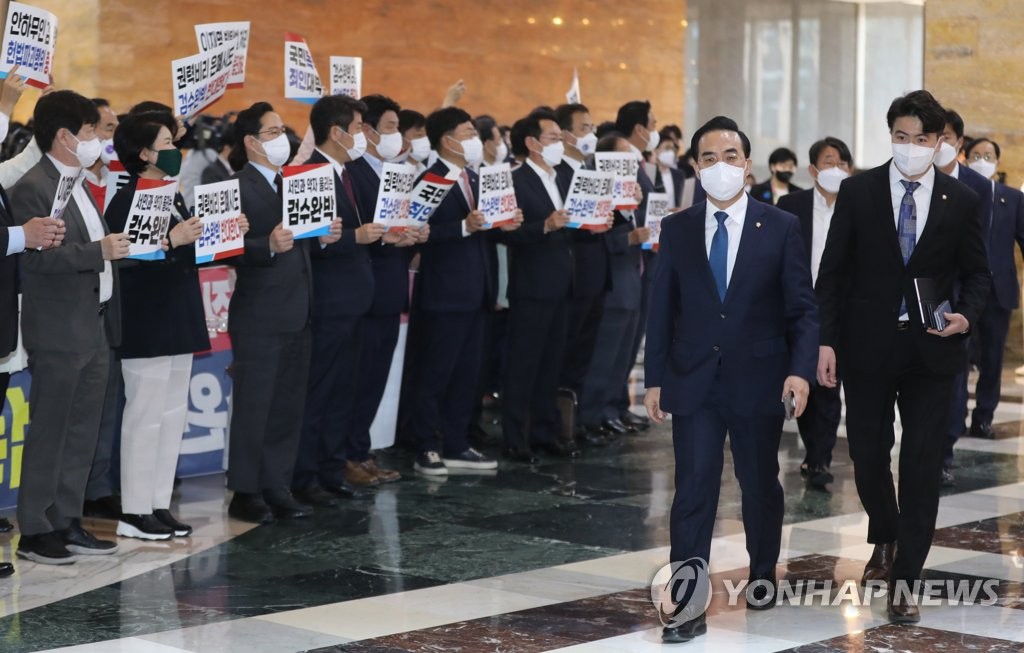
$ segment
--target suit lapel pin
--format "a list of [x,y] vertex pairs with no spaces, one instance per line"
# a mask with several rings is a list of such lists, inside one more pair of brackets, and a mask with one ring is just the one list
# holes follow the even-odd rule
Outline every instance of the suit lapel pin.
[[1000,199],[1000,203],[1005,204],[1006,200],[1005,197],[1001,197]]
[[756,222],[755,225],[755,227],[759,229],[762,227],[762,223],[760,222]]
[[947,199],[947,195],[943,194],[941,197],[942,200],[946,200]]

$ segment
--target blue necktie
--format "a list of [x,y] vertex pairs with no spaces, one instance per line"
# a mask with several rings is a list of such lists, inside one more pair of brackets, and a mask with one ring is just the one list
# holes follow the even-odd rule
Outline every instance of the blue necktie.
[[[904,264],[908,263],[916,243],[916,224],[917,220],[916,205],[913,195],[921,183],[899,180],[906,190],[900,205],[898,220],[898,238]],[[901,302],[899,314],[903,315],[907,313],[905,297]]]
[[729,215],[725,212],[719,211],[714,213],[718,226],[711,243],[709,262],[718,292],[720,300],[724,302],[727,286],[728,232],[724,224]]

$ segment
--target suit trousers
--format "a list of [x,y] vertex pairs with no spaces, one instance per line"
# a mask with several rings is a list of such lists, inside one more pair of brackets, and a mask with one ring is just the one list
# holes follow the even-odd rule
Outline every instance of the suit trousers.
[[579,398],[581,394],[583,382],[593,356],[604,306],[605,293],[589,297],[574,297],[569,303],[568,326],[564,359],[560,377],[559,386],[573,390]]
[[644,257],[645,272],[642,276],[641,303],[638,315],[638,324],[631,345],[628,365],[619,385],[614,405],[615,419],[631,407],[631,399],[629,385],[629,377],[637,360],[640,348],[646,333],[646,326],[653,276],[654,267],[657,263],[657,258],[645,252]]
[[288,488],[291,484],[302,426],[310,363],[311,335],[308,327],[292,333],[268,334],[232,334],[233,364],[233,393],[228,460],[228,488],[236,492],[257,493],[263,490]]
[[[946,441],[944,434],[953,388],[953,374],[937,374],[929,370],[913,342],[914,335],[909,330],[898,332],[893,351],[886,366],[873,373],[851,372],[848,368],[844,375],[845,396],[847,403],[846,426],[858,493],[869,519],[868,543],[898,543],[892,571],[893,580],[913,581],[919,578],[932,541],[938,508],[942,464]],[[891,452],[894,442],[894,402],[899,408],[903,428],[899,459],[899,489],[897,494],[891,469]]]
[[338,486],[342,484],[355,400],[357,371],[362,341],[362,316],[332,318],[314,318],[312,328],[312,357],[306,382],[308,386],[302,423],[300,444],[292,484],[295,489],[303,489],[322,484]]
[[529,442],[555,443],[561,439],[562,423],[557,401],[558,382],[564,355],[568,308],[568,299],[546,300],[515,298],[510,302],[508,330],[508,353],[503,387],[502,422],[505,446],[515,450],[529,449]]
[[480,399],[478,393],[483,341],[483,310],[449,312],[420,310],[417,319],[417,343],[421,348],[409,391],[410,411],[410,426],[414,433],[418,452],[436,451],[446,456],[459,455],[469,448],[467,434],[475,405]]
[[599,426],[603,420],[617,418],[619,414],[618,404],[621,393],[619,379],[633,366],[630,358],[639,316],[638,311],[605,307],[599,325],[594,349],[583,384],[579,402],[579,424],[591,427]]
[[85,496],[85,500],[95,500],[116,494],[120,486],[119,478],[120,440],[125,399],[125,391],[122,373],[121,361],[115,350],[111,350],[109,372],[96,449],[88,479]]
[[354,405],[352,411],[351,426],[346,446],[346,458],[355,462],[362,462],[369,459],[371,446],[370,429],[375,418],[386,388],[392,360],[399,335],[401,314],[384,316],[367,315],[362,322],[362,344],[358,363]]
[[122,511],[127,514],[151,514],[154,510],[169,509],[176,469],[187,417],[188,401],[193,355],[188,353],[170,356],[125,359],[121,361],[126,399],[121,434]]
[[109,367],[110,353],[102,327],[102,317],[98,316],[97,341],[95,349],[88,352],[29,351],[29,368],[32,375],[30,394],[30,423],[24,446],[17,515],[21,532],[27,536],[67,529],[74,519],[81,518],[85,489],[96,446]]
[[752,576],[773,576],[780,552],[784,507],[783,489],[778,479],[779,471],[778,455],[783,421],[782,417],[740,416],[730,412],[717,377],[708,398],[698,411],[690,415],[672,415],[672,428],[675,459],[675,493],[670,514],[670,561],[684,561],[695,556],[709,561],[724,460],[724,442],[728,431],[735,472],[742,494],[742,515]]
[[842,403],[840,394],[841,382],[834,388],[823,387],[815,381],[811,383],[808,402],[804,412],[797,420],[800,437],[804,444],[806,452],[803,462],[811,467],[819,466],[830,467],[832,460],[832,454],[837,438],[837,431],[841,419]]

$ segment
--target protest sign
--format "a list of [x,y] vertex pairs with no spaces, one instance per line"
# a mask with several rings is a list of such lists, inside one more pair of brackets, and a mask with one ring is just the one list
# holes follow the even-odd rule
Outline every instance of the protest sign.
[[488,229],[501,226],[514,220],[518,207],[515,194],[510,164],[505,163],[489,166],[482,166],[479,170],[479,187],[478,208],[484,215],[486,221],[485,228]]
[[14,66],[19,66],[17,74],[25,77],[26,84],[42,89],[51,84],[58,23],[55,15],[45,10],[15,1],[10,1],[2,45],[2,60],[0,60],[0,78],[5,78]]
[[195,245],[195,262],[199,264],[232,257],[244,253],[244,239],[239,224],[238,217],[241,213],[239,183],[237,179],[231,179],[226,181],[196,186],[194,190],[195,200],[195,213],[202,223],[202,233]]
[[611,152],[600,152],[595,154],[596,170],[611,173],[615,176],[614,187],[614,205],[616,209],[635,209],[639,205],[636,198],[637,178],[639,170],[639,161],[636,155],[631,153]]
[[610,173],[594,171],[581,168],[575,171],[565,203],[565,209],[569,216],[568,228],[573,228],[593,230],[607,227],[608,219],[613,213],[613,198],[614,176]]
[[281,169],[283,184],[283,206],[282,211],[284,227],[292,231],[295,239],[325,236],[329,234],[330,226],[336,216],[335,173],[330,163],[286,166]]
[[427,223],[431,215],[454,185],[461,171],[453,168],[446,176],[441,176],[431,172],[427,172],[414,187],[410,195],[410,202],[408,220],[408,226],[418,228]]
[[362,57],[330,56],[330,94],[335,95],[345,95],[357,99],[361,97],[362,66]]
[[125,225],[124,233],[128,236],[130,243],[128,258],[143,260],[161,260],[166,257],[161,244],[168,232],[178,183],[172,180],[139,179],[131,204],[129,215]]
[[650,235],[647,241],[642,244],[642,248],[646,250],[658,251],[660,240],[661,224],[663,219],[671,214],[672,206],[672,200],[667,193],[651,193],[648,195],[645,225],[650,231]]
[[416,171],[413,166],[403,163],[390,163],[384,162],[381,175],[377,202],[374,212],[374,222],[384,224],[388,230],[403,231],[408,225],[408,215],[410,203],[410,196],[416,177]]
[[323,87],[309,48],[305,41],[301,36],[291,33],[285,33],[284,52],[285,97],[311,104],[315,103],[323,94]]
[[74,188],[81,175],[61,175],[58,186],[51,209],[50,216],[61,221],[64,212],[71,198]]
[[227,83],[227,88],[235,89],[244,87],[247,51],[250,35],[250,21],[240,21],[238,22],[224,22],[195,25],[195,32],[200,52],[208,52],[216,48],[232,42],[236,42],[234,57]]
[[171,61],[174,96],[174,113],[179,116],[188,117],[195,115],[209,107],[224,95],[231,73],[238,41],[234,40],[205,52]]
[[130,181],[130,175],[119,160],[111,160],[107,172],[104,199],[102,207],[104,214],[113,197],[119,190],[127,185]]

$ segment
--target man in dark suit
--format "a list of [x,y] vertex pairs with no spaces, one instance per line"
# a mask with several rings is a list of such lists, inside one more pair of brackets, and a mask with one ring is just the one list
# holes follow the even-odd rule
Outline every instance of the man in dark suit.
[[225,125],[217,143],[217,158],[204,168],[201,173],[200,179],[202,184],[210,184],[228,180],[234,172],[231,167],[228,161],[228,157],[234,138],[234,124],[230,123]]
[[430,231],[428,240],[421,248],[421,265],[414,292],[416,345],[419,349],[410,387],[410,424],[415,434],[418,453],[414,468],[419,473],[434,476],[446,475],[449,469],[489,470],[497,468],[497,463],[469,446],[467,434],[477,396],[483,336],[483,313],[493,301],[495,280],[492,275],[484,216],[475,206],[479,195],[478,178],[468,167],[481,162],[483,147],[469,114],[455,106],[434,111],[426,120],[427,135],[439,158],[425,173],[456,181],[429,218]]
[[[814,188],[785,195],[779,199],[778,208],[799,217],[807,261],[811,272],[812,281],[816,282],[821,259],[841,182],[850,175],[853,165],[852,156],[848,147],[843,141],[833,137],[827,137],[811,145],[808,172],[815,181]],[[830,467],[840,421],[842,406],[839,387],[840,381],[837,376],[837,386],[826,387],[812,380],[807,408],[798,420],[799,433],[805,447],[805,457],[800,468],[801,474],[811,486],[824,490],[833,480]]]
[[[931,542],[937,514],[944,447],[935,438],[947,422],[954,377],[965,366],[964,334],[977,323],[989,291],[990,277],[977,212],[978,195],[932,166],[945,122],[945,111],[927,91],[916,91],[893,100],[887,115],[894,160],[844,181],[840,189],[816,284],[822,319],[817,381],[830,388],[837,385],[836,364],[842,367],[847,407],[846,425],[858,492],[869,518],[867,540],[875,546],[862,581],[889,580],[888,612],[891,622],[912,623],[921,619],[910,587],[920,576]],[[953,308],[941,333],[924,325],[914,289],[914,278],[931,278],[940,300],[949,299]],[[899,406],[902,425],[898,498],[893,482],[890,453],[893,443],[894,402]],[[953,294],[959,283],[959,299]]]
[[[972,338],[977,340],[979,355],[979,375],[975,390],[976,406],[972,414],[970,433],[971,437],[994,438],[992,419],[1000,398],[1003,355],[1012,312],[1019,306],[1020,291],[1014,253],[1015,244],[1024,250],[1024,199],[1020,191],[992,181],[1001,153],[998,144],[986,137],[971,142],[966,152],[969,167],[959,169],[962,181],[968,172],[981,179],[991,199],[980,214],[982,234],[992,275],[992,286],[977,326],[973,329]],[[946,454],[946,467],[951,464],[955,440],[952,436],[962,434],[967,410],[967,372],[966,367],[957,377],[954,404],[954,427]]]
[[[67,564],[75,561],[74,555],[100,555],[116,553],[117,544],[97,539],[81,527],[82,502],[96,444],[109,366],[109,349],[120,342],[120,314],[117,270],[110,263],[128,255],[128,237],[123,234],[109,234],[93,199],[78,180],[62,215],[67,231],[61,247],[26,251],[22,259],[21,278],[23,296],[22,331],[32,373],[31,422],[25,442],[17,517],[23,534],[16,555],[43,564]],[[101,146],[94,129],[100,115],[91,100],[71,91],[55,91],[40,98],[34,111],[35,135],[41,149],[47,154],[12,188],[10,202],[16,223],[26,224],[39,215],[49,215],[62,177],[77,177],[98,158]]]
[[[250,222],[243,254],[234,260],[238,277],[229,308],[229,328],[233,352],[233,406],[231,419],[227,486],[235,493],[228,508],[230,517],[254,523],[270,523],[276,518],[308,517],[311,508],[295,499],[290,492],[302,426],[310,364],[310,322],[313,293],[313,275],[310,262],[311,239],[294,240],[293,233],[283,226],[280,168],[291,154],[282,120],[269,103],[259,101],[237,115],[235,141],[230,157],[240,188],[242,210]],[[340,220],[335,219],[329,236],[320,236],[319,246],[328,246],[340,239]]]
[[375,284],[369,250],[384,235],[385,227],[365,214],[347,164],[364,156],[366,142],[362,127],[362,115],[367,105],[347,96],[336,95],[323,97],[313,107],[310,117],[316,148],[306,164],[330,163],[334,171],[336,203],[343,225],[342,237],[338,242],[315,251],[312,258],[313,283],[312,336],[312,355],[302,435],[293,481],[295,494],[316,505],[331,505],[332,495],[351,496],[350,487],[378,486],[379,478],[363,465],[369,454],[368,449],[358,454],[360,459],[349,458],[352,421],[358,380],[357,376],[362,342],[363,318],[373,302]]
[[764,203],[777,204],[780,198],[789,193],[797,192],[804,189],[790,182],[798,164],[796,155],[792,150],[782,147],[773,151],[769,158],[769,167],[771,174],[769,180],[751,187],[750,196]]
[[563,207],[571,178],[555,171],[564,151],[561,132],[555,114],[549,110],[539,109],[530,114],[522,125],[522,131],[513,133],[513,151],[527,151],[526,162],[513,172],[516,199],[524,219],[523,228],[507,235],[509,250],[509,282],[508,295],[510,304],[507,363],[503,388],[502,423],[507,457],[522,462],[536,461],[534,448],[562,456],[579,456],[576,442],[561,439],[562,424],[557,402],[557,390],[565,349],[570,299],[572,291],[573,259],[570,235],[565,228],[569,218]]
[[[749,142],[733,120],[718,116],[694,132],[692,146],[697,156],[700,180],[710,199],[666,219],[662,224],[659,262],[652,291],[645,356],[646,406],[651,419],[659,423],[672,413],[676,490],[670,516],[671,562],[682,562],[694,557],[709,561],[723,462],[723,444],[728,430],[735,470],[743,495],[742,511],[753,588],[746,597],[751,608],[768,608],[774,604],[775,569],[780,551],[784,504],[779,475],[778,453],[784,414],[783,402],[791,402],[796,416],[804,410],[815,367],[818,336],[817,311],[798,220],[794,216],[753,200],[744,193],[745,176],[750,167]],[[668,622],[663,632],[664,643],[686,641],[707,631],[703,614],[683,623]]]

